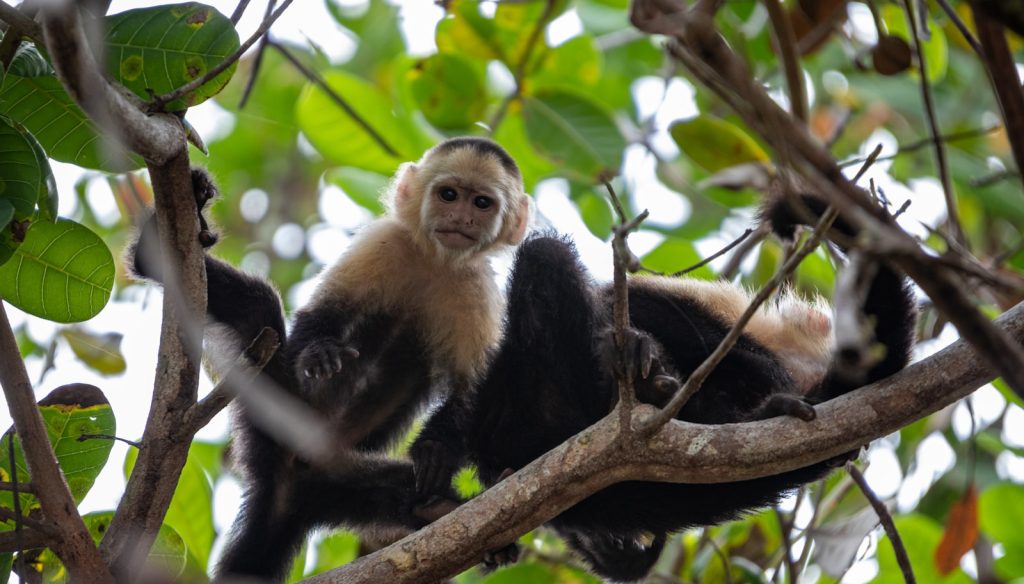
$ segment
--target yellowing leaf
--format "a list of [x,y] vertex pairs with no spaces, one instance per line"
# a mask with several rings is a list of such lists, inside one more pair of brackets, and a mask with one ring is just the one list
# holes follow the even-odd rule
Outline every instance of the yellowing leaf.
[[673,124],[670,128],[670,133],[676,143],[685,154],[698,165],[712,173],[748,162],[765,162],[769,160],[769,156],[749,135],[736,125],[721,119],[707,115],[700,115],[694,118]]

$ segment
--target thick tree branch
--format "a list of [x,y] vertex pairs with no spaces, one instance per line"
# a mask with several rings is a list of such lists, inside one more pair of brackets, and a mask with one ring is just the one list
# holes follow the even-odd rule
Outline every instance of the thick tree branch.
[[202,322],[206,309],[206,280],[204,258],[198,243],[199,224],[186,147],[183,139],[178,138],[178,154],[161,165],[148,165],[154,192],[162,255],[162,273],[179,275],[166,278],[162,326],[153,398],[137,461],[117,511],[101,544],[101,550],[120,581],[135,581],[164,517],[186,459],[191,438],[180,435],[186,413],[196,402],[201,336],[188,329],[188,322]]
[[[996,376],[966,341],[959,341],[943,351],[884,380],[818,406],[816,420],[807,422],[785,416],[759,422],[714,426],[672,421],[637,449],[629,449],[619,439],[618,412],[614,412],[437,522],[382,550],[304,582],[359,584],[433,581],[448,577],[476,563],[485,550],[497,549],[603,487],[622,480],[652,480],[699,483],[744,480],[791,470],[838,456],[926,416],[966,396]],[[996,321],[1000,328],[1018,342],[1024,342],[1024,304],[1019,304]],[[642,404],[635,409],[632,424],[640,423],[656,411]]]
[[0,301],[0,381],[14,425],[20,439],[35,491],[45,517],[58,527],[63,536],[54,548],[73,580],[85,582],[110,582],[114,581],[78,512],[64,476],[58,465],[23,362],[3,304]]
[[18,7],[12,6],[0,0],[0,20],[19,30],[21,34],[27,35],[35,40],[42,40],[43,36],[39,25],[33,20],[21,12]]

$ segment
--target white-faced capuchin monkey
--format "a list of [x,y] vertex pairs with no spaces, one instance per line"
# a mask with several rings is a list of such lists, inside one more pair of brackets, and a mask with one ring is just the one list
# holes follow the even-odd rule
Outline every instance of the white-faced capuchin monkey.
[[[516,162],[492,140],[465,137],[446,140],[428,151],[418,163],[403,165],[386,193],[387,213],[361,230],[338,262],[325,271],[310,303],[295,314],[293,330],[262,373],[324,415],[335,433],[338,449],[380,454],[404,434],[417,413],[433,398],[445,398],[441,409],[462,409],[467,391],[484,372],[490,354],[500,340],[504,303],[488,260],[493,253],[523,241],[530,209]],[[453,469],[439,468],[434,461],[448,458],[429,449],[441,446],[429,443],[412,452],[413,463],[372,455],[332,473],[310,466],[254,424],[243,406],[235,409],[232,457],[245,482],[244,502],[216,571],[219,579],[281,580],[308,531],[325,525],[371,530],[381,539],[399,538],[426,523],[421,507],[425,484],[436,484],[417,463],[427,459],[429,473],[447,475]],[[207,255],[209,319],[220,330],[216,340],[237,353],[267,325],[286,339],[280,299],[271,285]],[[135,272],[145,278],[160,279],[150,263],[157,246],[154,221],[148,221],[133,252]],[[203,171],[194,171],[193,182],[200,211],[216,191]],[[204,247],[217,240],[204,229]]]

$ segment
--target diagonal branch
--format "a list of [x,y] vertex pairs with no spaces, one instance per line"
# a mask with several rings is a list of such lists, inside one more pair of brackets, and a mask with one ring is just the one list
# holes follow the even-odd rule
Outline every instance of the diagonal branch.
[[[665,425],[639,449],[618,448],[618,414],[614,412],[435,523],[369,556],[304,581],[317,584],[410,583],[442,580],[474,564],[484,551],[500,548],[599,489],[622,480],[648,480],[700,483],[737,481],[784,472],[838,456],[926,416],[972,393],[996,375],[965,341],[961,341],[885,380],[817,406],[818,418],[808,422],[785,416],[757,422],[716,426],[677,422]],[[1024,304],[1018,304],[997,321],[1000,328],[1017,342],[1024,342]],[[637,425],[656,411],[643,403],[635,409],[632,423]]]
[[59,468],[23,362],[5,310],[0,301],[0,381],[15,428],[20,438],[25,458],[44,516],[58,528],[63,535],[61,541],[55,545],[54,550],[63,562],[72,580],[86,582],[114,582],[113,578],[98,551],[77,509],[64,476]]
[[982,11],[972,8],[976,26],[983,49],[981,55],[994,90],[1005,124],[1007,137],[1010,143],[1018,172],[1024,172],[1024,94],[1022,90],[1020,77],[1002,25]]

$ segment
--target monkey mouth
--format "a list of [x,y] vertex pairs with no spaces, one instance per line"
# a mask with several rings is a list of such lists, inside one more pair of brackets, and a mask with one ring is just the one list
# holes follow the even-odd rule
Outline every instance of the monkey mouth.
[[477,241],[475,237],[463,231],[456,229],[436,229],[435,234],[439,242],[446,247],[452,249],[465,249],[475,245]]

